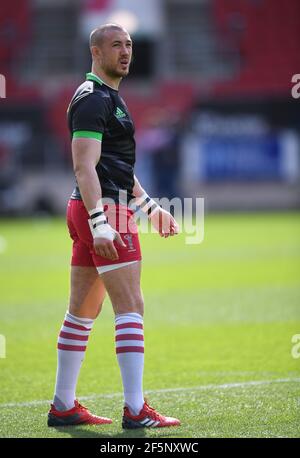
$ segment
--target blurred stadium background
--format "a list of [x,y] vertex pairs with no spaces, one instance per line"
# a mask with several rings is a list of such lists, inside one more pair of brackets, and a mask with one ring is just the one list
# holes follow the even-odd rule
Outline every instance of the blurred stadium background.
[[155,0],[150,2],[114,0],[11,0],[0,5],[0,70],[6,79],[6,97],[0,100],[0,214],[31,214],[35,212],[62,213],[74,182],[71,167],[69,138],[66,123],[66,111],[71,95],[90,67],[88,37],[91,29],[107,21],[117,22],[127,27],[133,37],[135,58],[130,75],[122,84],[121,91],[134,117],[137,136],[137,174],[151,194],[157,196],[205,196],[207,210],[227,210],[286,209],[299,208],[299,167],[300,101],[292,97],[292,77],[300,71],[299,35],[300,27],[300,5],[298,0]]
[[135,119],[137,144],[137,176],[152,197],[205,197],[205,238],[201,246],[185,245],[184,234],[165,240],[153,235],[142,235],[144,265],[142,282],[146,305],[145,336],[146,344],[145,389],[149,390],[155,407],[182,420],[182,427],[171,431],[147,431],[147,437],[280,437],[299,437],[299,408],[300,270],[300,105],[294,75],[300,74],[300,0],[9,0],[0,4],[0,72],[6,80],[6,98],[0,86],[0,325],[0,437],[128,437],[121,430],[122,389],[114,352],[112,308],[105,302],[101,317],[96,323],[78,389],[78,397],[97,413],[112,417],[115,421],[104,436],[91,427],[49,431],[46,426],[46,415],[53,392],[56,366],[56,339],[67,304],[70,249],[71,245],[63,218],[67,200],[74,186],[66,112],[71,95],[90,68],[88,36],[91,29],[107,21],[122,23],[130,32],[134,42],[134,59],[130,75],[121,83],[120,91]]

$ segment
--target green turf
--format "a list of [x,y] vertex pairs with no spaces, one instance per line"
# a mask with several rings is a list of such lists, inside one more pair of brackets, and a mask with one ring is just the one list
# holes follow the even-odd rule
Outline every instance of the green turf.
[[46,427],[47,402],[52,398],[56,371],[56,340],[66,308],[68,296],[70,244],[62,219],[0,221],[0,310],[1,318],[0,333],[6,337],[6,358],[0,359],[0,437],[275,437],[300,437],[300,359],[291,358],[292,336],[300,333],[300,214],[208,215],[205,221],[205,239],[201,245],[186,245],[184,235],[164,240],[155,235],[141,235],[144,261],[142,281],[146,307],[145,318],[145,369],[144,386],[152,405],[163,413],[181,418],[182,427],[125,432],[121,429],[122,387],[114,350],[114,326],[112,309],[108,299],[94,328],[78,385],[77,395],[93,412],[114,418],[113,425],[51,429]]

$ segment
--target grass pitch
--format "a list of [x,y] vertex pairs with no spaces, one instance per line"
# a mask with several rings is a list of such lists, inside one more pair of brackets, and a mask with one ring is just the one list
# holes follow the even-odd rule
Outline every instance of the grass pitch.
[[122,399],[122,386],[114,349],[114,325],[112,309],[108,298],[94,327],[81,373],[77,391],[77,397],[95,413],[113,418],[113,425],[83,426],[53,429],[46,426],[47,413],[54,389],[56,366],[56,340],[67,305],[69,285],[69,264],[71,244],[62,219],[0,221],[0,333],[6,340],[6,358],[0,358],[0,437],[170,437],[174,438],[225,437],[300,437],[300,359],[292,357],[292,336],[300,333],[300,214],[254,214],[250,215],[207,215],[205,222],[205,239],[201,245],[185,245],[183,235],[165,240],[156,235],[142,235],[143,263],[142,282],[146,306],[145,319],[145,368],[144,387],[151,404],[166,415],[179,417],[183,425],[178,428],[126,431],[121,429]]

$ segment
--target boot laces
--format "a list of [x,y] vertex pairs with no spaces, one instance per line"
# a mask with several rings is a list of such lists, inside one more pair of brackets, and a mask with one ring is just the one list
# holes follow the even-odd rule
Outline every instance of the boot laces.
[[145,399],[145,403],[147,410],[149,410],[151,413],[151,415],[155,420],[160,421],[163,419],[162,415],[158,413],[155,409],[148,404],[148,400]]
[[76,404],[75,404],[78,409],[83,411],[86,412],[89,410],[84,406],[82,405],[77,401],[76,400]]

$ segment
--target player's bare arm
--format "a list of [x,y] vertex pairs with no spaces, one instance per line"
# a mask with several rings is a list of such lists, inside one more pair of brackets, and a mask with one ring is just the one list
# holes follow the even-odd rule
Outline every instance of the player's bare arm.
[[179,227],[174,217],[168,212],[160,207],[154,200],[150,198],[146,192],[142,187],[139,181],[135,175],[134,180],[133,194],[137,200],[138,205],[140,206],[141,210],[147,213],[153,227],[159,232],[160,236],[166,238],[178,234],[179,230]]
[[[114,247],[113,240],[116,240],[119,244],[125,246],[118,232],[113,229],[107,222],[101,204],[101,199],[102,195],[100,182],[96,172],[96,166],[100,160],[101,152],[101,142],[95,139],[89,138],[74,138],[72,141],[72,148],[73,166],[75,174],[84,204],[91,217],[91,228],[93,236],[95,252],[99,255],[112,260],[117,260],[118,256],[116,248]],[[99,226],[95,225],[99,222]]]

